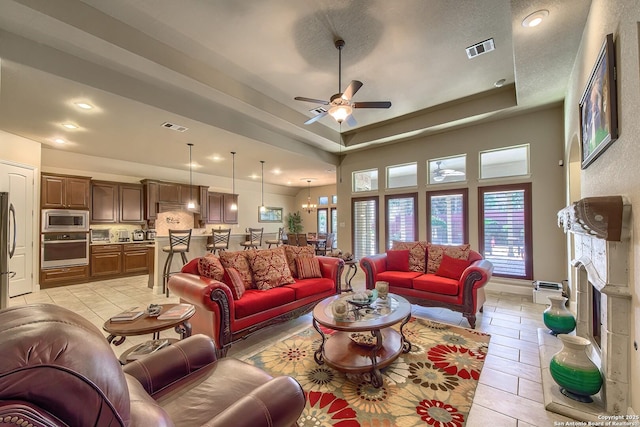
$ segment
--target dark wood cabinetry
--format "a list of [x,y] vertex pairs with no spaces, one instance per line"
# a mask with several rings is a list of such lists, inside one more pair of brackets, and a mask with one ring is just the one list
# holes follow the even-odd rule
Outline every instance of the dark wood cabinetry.
[[140,223],[144,222],[143,211],[143,192],[142,185],[100,181],[91,181],[91,223]]
[[64,175],[41,174],[41,208],[48,208],[77,209],[83,210],[89,209],[90,203],[90,178]]
[[77,266],[56,268],[41,270],[40,275],[40,283],[43,289],[59,286],[66,285],[70,283],[76,283],[86,281],[89,276],[89,268],[88,264],[83,266]]
[[183,184],[150,180],[142,180],[143,192],[144,220],[155,221],[159,212],[173,210],[186,209],[186,205],[191,199],[200,206],[199,212],[194,212],[196,224],[206,221],[208,212],[207,197],[208,186],[191,186]]
[[96,245],[91,246],[91,277],[112,276],[126,275],[134,273],[139,273],[144,274],[153,270],[153,266],[150,262],[149,252],[150,250],[148,243],[128,243],[124,244],[118,244]]
[[238,220],[237,210],[232,210],[231,207],[235,202],[237,205],[237,194],[209,192],[207,198],[208,203],[207,204],[208,211],[206,216],[207,220],[206,222],[216,224],[220,223],[231,224],[237,224]]
[[136,184],[119,184],[119,217],[121,223],[140,223],[144,222],[143,195],[143,190],[142,185]]
[[91,277],[116,275],[122,273],[122,259],[121,255],[122,251],[122,245],[102,245],[91,247],[90,263],[91,267]]

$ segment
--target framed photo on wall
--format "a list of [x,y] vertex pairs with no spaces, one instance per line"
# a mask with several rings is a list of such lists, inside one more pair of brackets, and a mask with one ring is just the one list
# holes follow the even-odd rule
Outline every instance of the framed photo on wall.
[[580,112],[581,147],[581,166],[584,170],[603,153],[618,137],[616,77],[615,70],[615,48],[612,34],[608,34],[600,51],[579,104]]
[[264,211],[262,211],[258,207],[258,215],[259,217],[258,222],[283,222],[283,208],[279,207],[266,207]]

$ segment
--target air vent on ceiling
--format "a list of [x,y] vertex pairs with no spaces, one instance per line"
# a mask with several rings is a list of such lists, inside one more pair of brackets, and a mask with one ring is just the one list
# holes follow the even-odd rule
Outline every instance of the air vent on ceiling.
[[314,108],[308,111],[315,113],[317,116],[317,114],[326,113],[327,111],[326,109],[320,106],[316,108]]
[[466,48],[466,52],[469,59],[476,57],[479,55],[495,50],[494,40],[492,38]]
[[166,128],[174,130],[180,132],[184,132],[188,130],[186,127],[168,122],[164,122],[161,126]]

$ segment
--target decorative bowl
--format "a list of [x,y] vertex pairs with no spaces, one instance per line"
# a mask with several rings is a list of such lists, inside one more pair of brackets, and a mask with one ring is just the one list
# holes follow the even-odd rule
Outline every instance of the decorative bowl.
[[377,345],[377,340],[375,336],[369,333],[354,332],[349,334],[349,338],[358,345],[365,347],[373,347]]

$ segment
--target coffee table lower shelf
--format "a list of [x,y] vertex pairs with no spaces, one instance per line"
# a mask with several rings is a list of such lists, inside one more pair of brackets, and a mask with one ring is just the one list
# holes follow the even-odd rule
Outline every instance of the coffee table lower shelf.
[[358,345],[349,338],[350,333],[337,331],[327,338],[322,348],[322,360],[329,366],[341,372],[357,374],[364,373],[371,373],[374,386],[379,387],[382,383],[382,378],[380,370],[388,366],[399,357],[403,350],[403,340],[402,335],[392,328],[385,328],[380,331],[382,335],[382,342],[380,348]]

